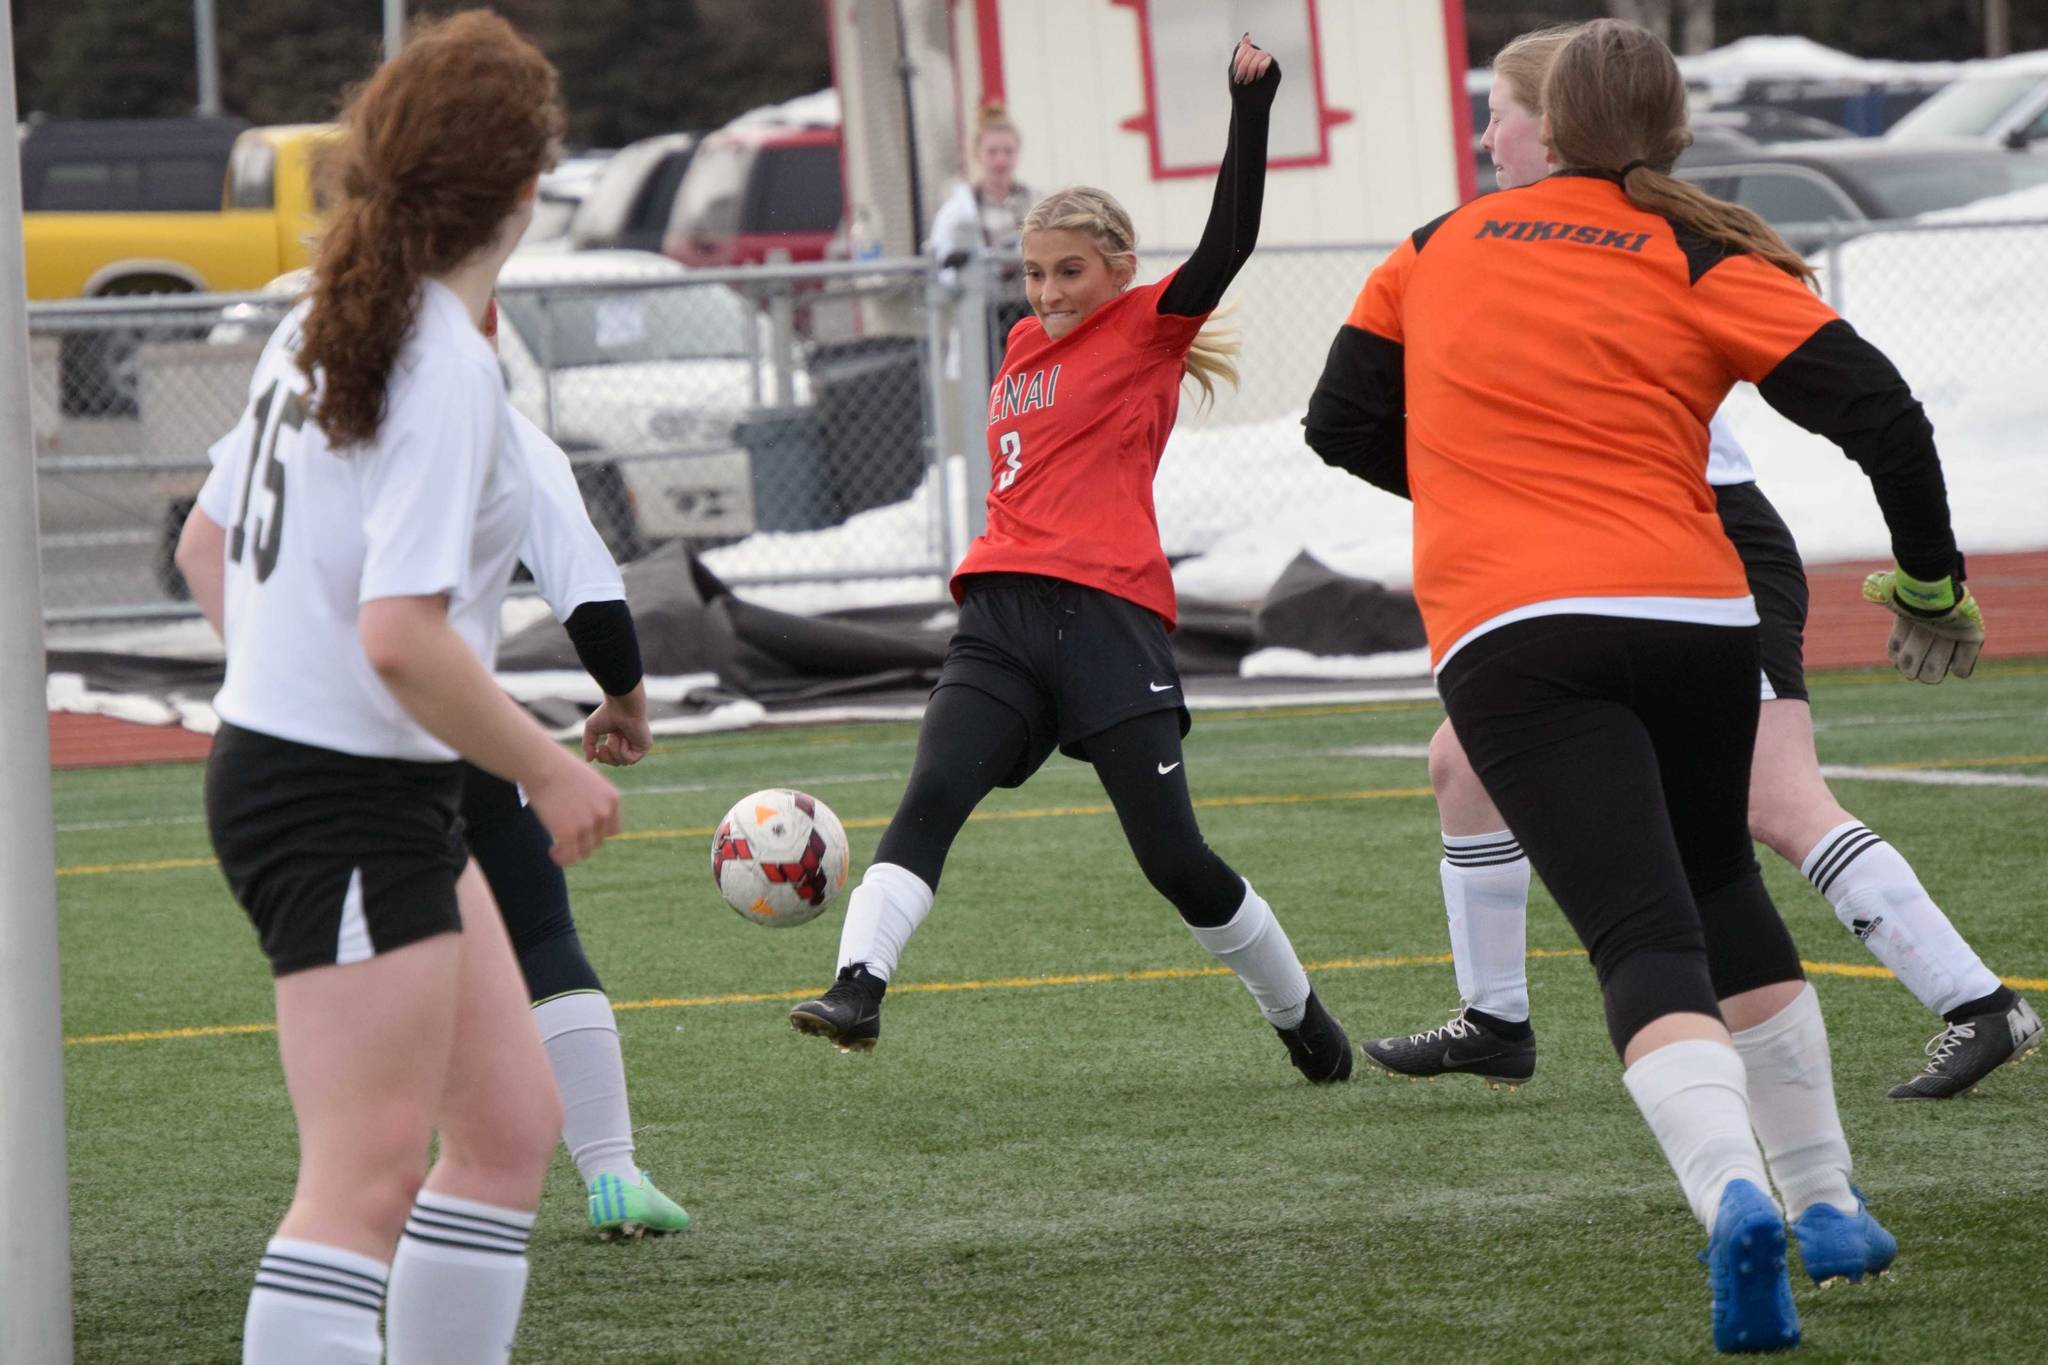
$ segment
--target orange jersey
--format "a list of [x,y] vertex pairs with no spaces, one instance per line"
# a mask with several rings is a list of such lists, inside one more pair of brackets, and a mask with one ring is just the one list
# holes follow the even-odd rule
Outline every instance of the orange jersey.
[[1100,589],[1156,612],[1171,630],[1176,620],[1174,587],[1159,537],[1151,489],[1176,416],[1186,353],[1205,317],[1158,313],[1159,298],[1174,275],[1105,302],[1058,341],[1049,337],[1037,317],[1026,318],[1012,329],[1001,372],[989,392],[987,434],[991,479],[985,531],[972,545],[951,582],[957,602],[967,575],[992,572],[1034,573]]
[[[1736,380],[1761,381],[1837,316],[1801,282],[1756,257],[1709,244],[1634,206],[1611,179],[1565,174],[1469,203],[1412,236],[1372,273],[1346,321],[1356,364],[1340,366],[1341,336],[1324,383],[1339,408],[1351,402],[1342,386],[1381,385],[1405,415],[1406,481],[1415,504],[1414,584],[1435,663],[1478,627],[1523,607],[1582,599],[1697,599],[1701,604],[1738,604],[1749,594],[1742,565],[1722,531],[1706,472],[1709,421]],[[1319,435],[1312,406],[1310,442],[1337,464]],[[1353,372],[1399,364],[1399,374]]]

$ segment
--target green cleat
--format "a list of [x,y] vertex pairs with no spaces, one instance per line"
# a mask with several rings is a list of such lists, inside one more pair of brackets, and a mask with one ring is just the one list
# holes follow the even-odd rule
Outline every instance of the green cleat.
[[604,1241],[678,1232],[690,1225],[689,1214],[653,1184],[648,1173],[643,1171],[636,1183],[629,1183],[614,1175],[600,1175],[589,1186],[587,1205],[590,1223]]

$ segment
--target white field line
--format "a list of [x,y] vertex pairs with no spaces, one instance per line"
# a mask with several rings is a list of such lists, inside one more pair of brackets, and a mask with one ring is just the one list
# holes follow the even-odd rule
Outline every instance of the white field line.
[[2022,788],[2048,788],[2048,776],[2006,773],[1994,773],[1961,769],[1870,768],[1845,765],[1821,765],[1822,776],[1832,780],[1870,781],[1943,786]]

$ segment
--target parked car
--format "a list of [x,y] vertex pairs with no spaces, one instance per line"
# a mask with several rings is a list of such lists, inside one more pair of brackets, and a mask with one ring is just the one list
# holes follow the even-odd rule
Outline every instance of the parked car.
[[[738,429],[776,390],[761,330],[768,322],[748,300],[724,285],[688,285],[689,271],[663,256],[644,252],[520,250],[511,257],[499,276],[499,355],[513,406],[551,433],[572,459],[594,524],[619,560],[629,560],[672,540],[708,547],[740,538],[754,529],[753,471]],[[276,305],[238,304],[225,308],[209,339],[249,350],[250,364],[281,312]],[[272,281],[263,292],[290,299],[306,290],[309,274],[302,270]],[[809,379],[799,371],[788,386],[796,404],[809,403]]]
[[773,251],[785,251],[793,261],[822,260],[845,212],[837,103],[808,98],[739,119],[702,139],[681,184],[662,244],[663,253],[693,267],[764,263]]
[[125,120],[99,129],[53,134],[47,124],[33,130],[23,149],[24,174],[37,184],[22,220],[30,299],[173,292],[227,292],[251,290],[310,259],[307,242],[320,216],[312,182],[315,157],[334,135],[331,127],[310,125],[245,128],[234,137],[223,161],[216,166],[196,133],[192,147],[166,145]]
[[575,250],[620,249],[659,252],[680,188],[701,137],[696,132],[657,135],[633,143],[614,154],[602,168],[568,226],[569,243]]
[[550,244],[567,247],[572,221],[614,153],[608,150],[584,150],[567,156],[540,177],[537,189],[535,212],[520,242],[523,247]]
[[2030,147],[2048,148],[2048,50],[1972,64],[1965,74],[1904,117],[1886,133],[1887,140],[1903,144],[1922,144],[1962,138],[1986,145],[2022,151]]
[[249,122],[235,117],[184,117],[122,120],[30,120],[20,140],[22,202],[25,212],[211,212],[219,210],[231,151]]
[[1886,139],[1847,139],[1744,149],[1703,145],[1689,149],[1679,162],[1676,173],[1714,195],[1749,207],[1782,232],[1796,249],[1811,251],[1831,238],[1831,225],[1905,219],[2048,183],[2048,158],[2019,157],[1981,144],[1951,141],[1902,144]]

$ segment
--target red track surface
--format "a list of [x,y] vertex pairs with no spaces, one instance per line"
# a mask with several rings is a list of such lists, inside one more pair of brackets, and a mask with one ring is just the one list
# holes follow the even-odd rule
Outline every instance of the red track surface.
[[[1811,601],[1805,641],[1807,666],[1814,669],[1869,667],[1883,662],[1888,617],[1860,598],[1860,583],[1867,572],[1890,565],[1874,562],[1809,566]],[[2048,656],[2048,551],[1972,557],[1969,582],[1983,605],[1988,627],[1987,658]],[[202,760],[210,749],[210,738],[169,726],[147,726],[100,717],[55,713],[50,715],[52,766],[59,769]]]

